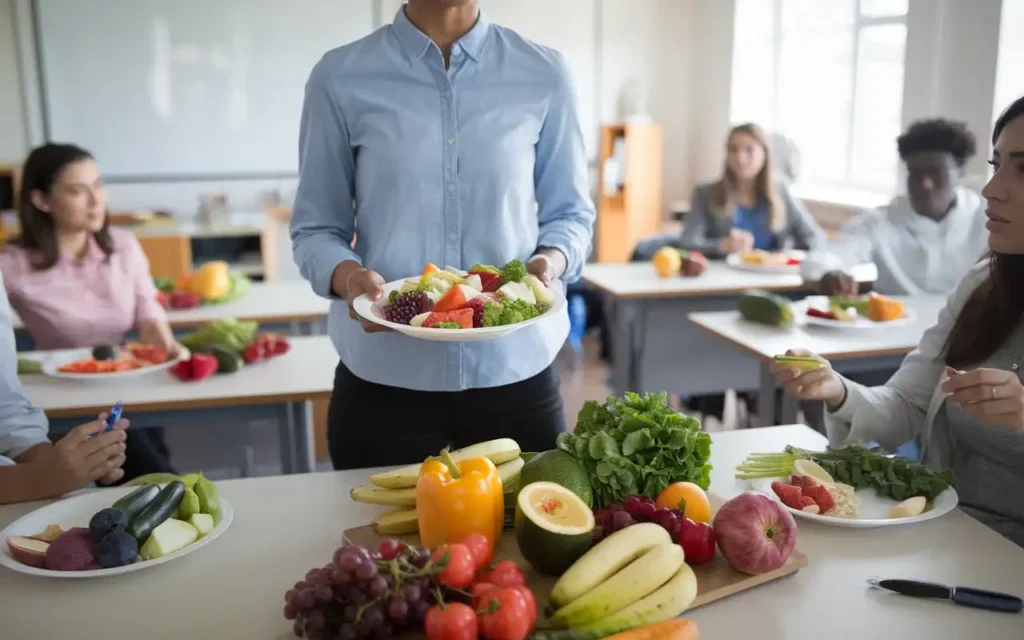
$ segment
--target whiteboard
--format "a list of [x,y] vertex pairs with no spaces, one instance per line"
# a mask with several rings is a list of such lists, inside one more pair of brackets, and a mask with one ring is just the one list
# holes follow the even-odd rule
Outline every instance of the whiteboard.
[[326,51],[369,34],[373,26],[373,0],[36,0],[36,7],[45,120],[49,139],[77,143],[93,152],[110,178],[137,179],[295,174],[297,170],[299,124],[305,83],[312,68]]

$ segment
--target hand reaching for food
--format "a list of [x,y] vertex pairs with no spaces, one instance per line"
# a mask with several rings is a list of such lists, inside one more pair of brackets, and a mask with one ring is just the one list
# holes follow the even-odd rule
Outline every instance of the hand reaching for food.
[[1004,427],[1018,433],[1024,433],[1024,389],[1016,372],[990,368],[981,368],[970,371],[962,372],[947,366],[946,377],[941,384],[941,390],[947,395],[948,399],[956,403],[969,415],[983,422]]
[[719,244],[719,251],[724,254],[728,254],[752,250],[754,243],[754,237],[750,232],[742,229],[733,228],[728,235],[723,237]]
[[806,350],[794,349],[786,352],[785,356],[777,357],[769,368],[784,389],[786,393],[803,400],[822,400],[831,407],[835,408],[843,404],[846,394],[846,388],[838,374],[832,369],[828,361]]

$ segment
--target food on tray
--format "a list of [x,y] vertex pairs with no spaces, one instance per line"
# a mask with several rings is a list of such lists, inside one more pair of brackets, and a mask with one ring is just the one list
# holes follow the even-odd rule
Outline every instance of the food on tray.
[[808,372],[825,367],[830,367],[830,363],[822,358],[815,356],[776,355],[773,360],[777,363],[788,365],[799,369],[804,372]]
[[[496,466],[519,458],[521,451],[519,445],[513,440],[506,437],[477,444],[451,451],[450,455],[453,460],[458,462],[477,457],[485,457],[491,460]],[[380,473],[370,476],[370,481],[377,486],[390,489],[412,488],[416,486],[422,465],[414,464],[395,470]]]
[[446,448],[438,459],[431,459],[423,463],[415,491],[420,539],[423,545],[433,548],[446,541],[461,539],[472,532],[485,536],[493,549],[500,538],[504,525],[504,489],[496,467],[489,459],[483,457],[471,458],[458,462],[453,461],[449,452]]
[[735,497],[723,504],[716,514],[713,523],[717,545],[723,556],[735,570],[752,575],[773,571],[785,564],[795,547],[798,529],[793,516],[777,501],[758,493],[748,492]]
[[701,275],[708,267],[707,258],[699,252],[682,250],[671,247],[661,247],[652,257],[652,264],[658,277],[665,278],[680,275],[687,277],[695,277]]
[[[377,486],[361,486],[350,490],[350,497],[355,501],[363,503],[397,507],[414,507],[416,503],[416,487],[409,487],[398,489],[388,489]],[[519,457],[496,466],[498,475],[504,486],[510,489],[523,466],[523,462]]]
[[891,508],[888,514],[888,518],[904,518],[915,517],[922,514],[925,510],[927,506],[927,500],[922,496],[915,496],[903,501]]
[[666,487],[658,496],[655,505],[658,509],[676,509],[682,512],[684,516],[697,522],[706,523],[711,520],[711,509],[709,499],[702,488],[691,482],[674,482]]
[[556,446],[579,460],[587,471],[593,491],[595,507],[602,508],[636,493],[655,498],[672,482],[690,481],[705,489],[710,483],[710,467],[711,440],[695,418],[681,414],[669,407],[666,393],[640,395],[628,391],[623,398],[611,397],[604,403],[588,400],[579,412],[575,431],[559,433]]
[[526,585],[523,573],[513,561],[504,560],[489,568],[487,557],[473,552],[481,548],[478,539],[466,538],[431,549],[407,545],[392,539],[384,539],[374,549],[348,543],[334,552],[333,559],[323,567],[313,568],[285,594],[284,618],[293,622],[293,631],[297,637],[321,638],[338,637],[352,640],[373,638],[383,640],[413,632],[424,634],[430,640],[525,640],[538,619],[537,597]]
[[925,466],[900,457],[891,457],[881,448],[868,448],[853,445],[840,448],[828,448],[825,452],[804,450],[789,445],[783,453],[756,453],[749,456],[737,469],[737,479],[786,478],[793,475],[795,462],[803,459],[815,462],[837,482],[852,486],[856,490],[873,487],[878,495],[900,501],[915,496],[921,496],[932,501],[947,489],[955,485],[955,478],[951,470],[937,472]]
[[750,265],[757,265],[769,267],[796,266],[801,265],[801,259],[793,255],[783,252],[772,252],[756,249],[755,250],[743,251],[738,253],[739,258],[742,263]]
[[876,293],[870,293],[868,296],[868,304],[867,315],[870,320],[877,322],[884,322],[899,319],[905,317],[905,310],[903,304],[896,300],[891,299]]
[[525,559],[540,572],[552,575],[560,575],[591,547],[595,525],[594,514],[577,494],[554,482],[540,481],[525,485],[517,495],[515,520],[517,544]]
[[231,269],[227,263],[222,261],[212,261],[204,264],[191,273],[182,277],[176,282],[168,278],[154,278],[154,283],[158,291],[158,302],[166,308],[180,310],[193,308],[202,304],[231,302],[246,296],[251,288],[251,281],[242,273]]
[[589,509],[593,507],[593,492],[588,474],[585,468],[575,457],[564,451],[557,449],[537,454],[524,464],[515,482],[513,493],[517,495],[524,486],[536,482],[553,482],[575,493]]
[[468,329],[508,325],[532,319],[546,312],[555,301],[554,293],[534,275],[527,273],[525,264],[519,260],[513,260],[500,269],[490,265],[475,265],[468,272],[451,267],[441,268],[429,263],[420,276],[406,279],[400,288],[392,291],[382,310],[384,319],[390,322],[419,327],[447,329]]
[[[659,507],[653,499],[640,495],[634,495],[626,498],[623,502],[610,505],[595,514],[596,527],[594,538],[595,543],[620,530],[642,523],[653,523],[663,528],[677,544],[683,548],[687,564],[694,565],[709,562],[713,559],[715,551],[715,541],[712,528],[706,521],[698,521],[686,516],[681,509],[664,506]],[[704,517],[700,496],[693,495],[691,501],[694,505],[695,516]],[[688,492],[701,491],[695,484],[693,489],[687,489]],[[670,485],[665,491],[672,491],[675,485]],[[710,519],[710,514],[705,518]]]
[[845,322],[853,322],[860,318],[864,318],[873,322],[886,322],[903,318],[906,314],[903,304],[899,301],[875,293],[871,293],[866,296],[860,297],[828,297],[827,302],[827,307],[815,306],[809,306],[806,313],[810,317]]
[[680,529],[676,537],[677,543],[684,549],[686,563],[692,566],[711,562],[714,558],[717,544],[713,527],[705,522],[697,522],[687,517],[677,519],[680,523]]
[[662,527],[651,523],[641,523],[612,534],[593,547],[573,564],[557,581],[550,596],[551,605],[556,608],[551,617],[574,629],[603,637],[645,624],[661,622],[675,617],[686,611],[697,595],[697,581],[692,569],[685,563],[682,550]]
[[787,298],[770,293],[761,291],[749,291],[739,296],[737,304],[739,312],[744,319],[749,321],[776,327],[787,327],[793,324],[794,316],[791,303]]
[[[32,536],[11,536],[7,540],[13,558],[27,565],[59,571],[77,571],[101,568],[112,568],[160,557],[181,549],[213,531],[221,515],[219,496],[215,486],[201,474],[195,474],[192,481],[194,489],[188,489],[182,480],[168,474],[161,474],[161,481],[171,480],[162,488],[155,484],[145,484],[114,502],[112,506],[97,511],[90,519],[87,527],[78,527],[63,531],[57,525],[50,525],[45,532]],[[188,514],[182,512],[182,498],[190,492],[197,502],[188,506]]]

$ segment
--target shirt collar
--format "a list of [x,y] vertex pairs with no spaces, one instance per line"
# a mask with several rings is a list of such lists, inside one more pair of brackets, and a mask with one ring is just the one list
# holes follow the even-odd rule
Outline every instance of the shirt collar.
[[90,234],[88,238],[84,254],[80,258],[67,256],[61,254],[59,261],[69,264],[98,263],[104,262],[108,256],[99,245],[94,234]]
[[[423,56],[433,43],[430,38],[416,27],[408,18],[403,5],[397,12],[392,26],[403,48],[414,59],[418,59]],[[463,49],[469,57],[478,62],[489,30],[490,24],[482,10],[478,10],[478,16],[473,28],[454,43]]]

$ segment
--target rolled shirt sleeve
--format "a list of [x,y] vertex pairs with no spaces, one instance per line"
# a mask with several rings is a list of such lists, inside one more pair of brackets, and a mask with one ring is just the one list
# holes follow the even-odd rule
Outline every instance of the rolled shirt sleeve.
[[539,232],[538,246],[556,248],[566,256],[567,265],[563,278],[568,284],[578,280],[590,251],[596,214],[589,190],[586,155],[571,76],[563,56],[554,52],[559,70],[558,81],[542,126],[536,146],[536,160],[534,172],[535,190],[538,207]]
[[25,396],[17,374],[17,357],[11,312],[0,274],[0,465],[13,463],[13,459],[32,447],[49,441],[47,437],[48,425],[46,418],[42,411],[34,407]]
[[308,80],[300,124],[299,151],[299,183],[290,221],[290,232],[295,260],[303,277],[310,282],[314,291],[322,297],[332,298],[331,279],[337,265],[345,261],[362,262],[351,247],[355,231],[354,190],[355,161],[346,124],[338,103],[331,92],[329,64],[326,56],[314,68]]

